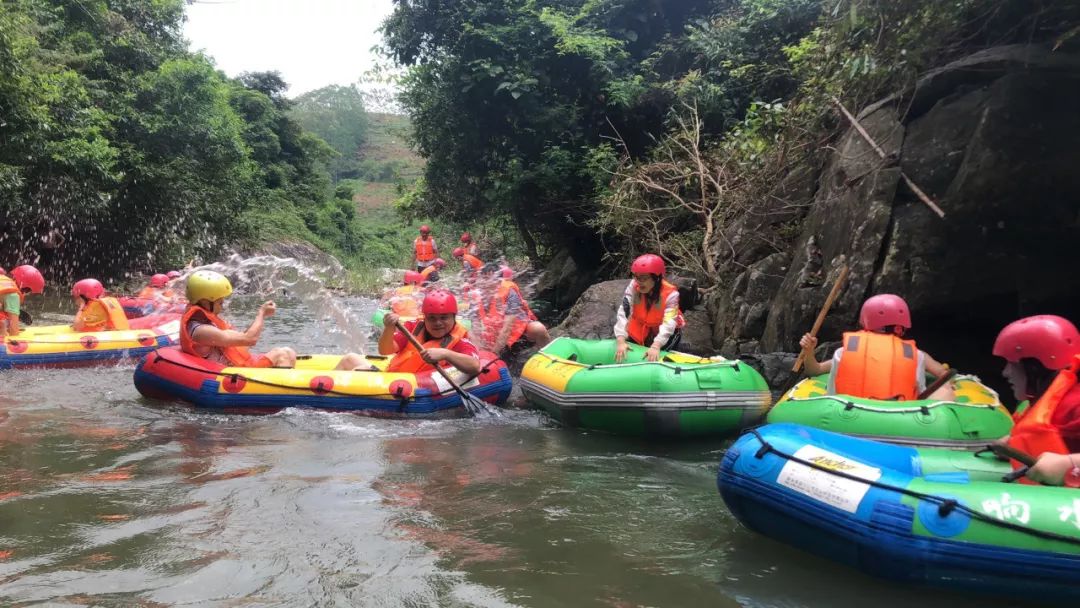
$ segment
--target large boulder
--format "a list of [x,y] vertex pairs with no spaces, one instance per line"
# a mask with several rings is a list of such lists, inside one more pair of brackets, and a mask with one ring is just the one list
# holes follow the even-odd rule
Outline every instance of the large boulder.
[[[823,339],[837,339],[841,332],[856,325],[860,303],[873,293],[892,292],[905,296],[912,308],[917,338],[930,351],[979,369],[990,362],[990,342],[998,329],[1021,313],[1052,312],[1080,318],[1080,277],[1071,258],[1075,235],[1080,233],[1080,183],[1075,142],[1080,140],[1080,115],[1074,108],[1080,89],[1080,56],[1019,45],[988,49],[929,73],[914,89],[863,108],[857,119],[887,154],[883,160],[849,124],[820,173],[814,203],[801,224],[780,282],[752,285],[755,269],[779,264],[773,254],[750,261],[726,292],[710,294],[708,305],[715,321],[713,341],[729,356],[757,349],[764,352],[797,350],[798,336],[809,329],[842,265],[850,266],[850,276],[821,333]],[[901,171],[937,202],[947,212],[944,220],[933,213],[901,178]]]
[[[616,279],[595,284],[588,288],[573,306],[563,321],[551,331],[552,337],[567,336],[584,339],[608,339],[613,337],[613,329],[617,315],[617,310],[628,283],[627,279]],[[711,324],[708,312],[702,309],[683,311],[687,324],[683,332],[683,338],[678,350],[707,357],[713,354]],[[676,283],[689,288],[692,282],[675,279]]]
[[556,316],[571,307],[578,299],[595,281],[601,269],[596,268],[590,271],[583,271],[576,262],[568,249],[564,249],[554,255],[543,271],[535,287],[535,297],[549,303]]
[[[824,170],[814,206],[804,222],[802,232],[792,252],[792,261],[776,295],[769,304],[770,308],[761,339],[761,348],[766,351],[796,350],[798,336],[810,328],[842,265],[847,264],[850,270],[847,284],[825,326],[826,332],[835,332],[851,326],[871,281],[892,214],[892,204],[900,177],[900,169],[886,165],[869,144],[852,129],[842,138],[835,154]],[[903,140],[904,129],[894,108],[884,107],[863,118],[862,124],[888,156],[898,157]]]
[[574,304],[565,318],[551,333],[553,337],[566,336],[583,339],[602,339],[611,338],[619,304],[627,284],[625,278],[598,283],[588,288]]
[[681,352],[706,357],[716,354],[712,341],[712,330],[709,315],[706,310],[700,308],[683,312],[686,321],[681,342],[676,349]]
[[790,255],[786,252],[776,252],[753,264],[736,277],[730,289],[726,291],[716,291],[705,303],[713,320],[712,329],[712,342],[726,356],[733,356],[744,350],[748,343],[757,341],[763,333],[769,310],[769,304],[780,288],[790,264]]

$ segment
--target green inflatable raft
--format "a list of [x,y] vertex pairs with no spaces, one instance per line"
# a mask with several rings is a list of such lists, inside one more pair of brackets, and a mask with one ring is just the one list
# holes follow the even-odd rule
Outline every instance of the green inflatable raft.
[[1011,432],[1013,423],[1010,414],[1001,404],[997,394],[973,376],[957,376],[955,398],[950,400],[881,401],[826,393],[827,375],[802,380],[783,396],[767,415],[768,423],[787,422],[899,444],[957,449],[978,449]]
[[758,372],[741,362],[719,358],[703,358],[676,352],[663,352],[659,362],[645,362],[645,348],[633,344],[624,363],[614,363],[616,342],[612,340],[582,340],[563,337],[556,339],[528,360],[521,374],[520,384],[525,397],[563,425],[626,435],[658,437],[676,437],[726,435],[760,422],[771,400],[766,382]]

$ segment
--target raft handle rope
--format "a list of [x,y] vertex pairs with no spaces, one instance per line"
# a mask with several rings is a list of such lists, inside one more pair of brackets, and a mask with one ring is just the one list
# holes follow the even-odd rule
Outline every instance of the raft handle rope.
[[999,406],[992,404],[981,404],[963,403],[952,401],[937,401],[927,404],[902,408],[882,408],[861,404],[832,395],[820,395],[806,398],[790,398],[785,401],[795,403],[813,400],[827,399],[843,405],[846,412],[855,409],[876,413],[891,414],[899,414],[920,413],[924,415],[929,415],[931,409],[948,406],[957,406],[969,408],[997,410]]
[[[601,368],[623,368],[639,366],[659,366],[678,371],[696,371],[721,367],[728,367],[739,371],[739,361],[715,361],[705,358],[699,358],[698,361],[707,361],[711,363],[684,362],[677,365],[673,365],[667,361],[667,357],[661,361],[653,362],[645,361],[626,363],[600,364],[586,364],[569,357],[557,357],[541,351],[536,352],[553,363],[561,363],[590,370]],[[686,368],[687,365],[692,365],[693,369]]]
[[939,516],[946,517],[951,513],[958,510],[971,518],[987,524],[1007,529],[1039,538],[1080,546],[1080,538],[1032,528],[1010,522],[1003,521],[973,509],[956,500],[894,486],[890,484],[866,479],[841,471],[832,469],[778,450],[763,438],[757,429],[749,429],[748,432],[754,435],[761,445],[754,456],[758,459],[771,452],[786,460],[839,477],[881,489],[898,493],[913,498],[937,505]]
[[[375,393],[360,395],[339,391],[332,389],[314,389],[309,386],[296,386],[281,384],[249,377],[237,372],[223,374],[219,371],[215,371],[188,365],[162,358],[160,354],[154,351],[155,362],[164,362],[191,371],[213,375],[227,376],[235,384],[239,379],[261,385],[288,390],[312,392],[323,395],[333,395],[345,397],[395,397],[404,401],[413,400],[414,396],[404,397],[399,392]],[[456,391],[452,389],[436,391],[432,394],[440,397]],[[471,376],[461,384],[465,384],[473,380],[478,376]],[[487,370],[487,367],[481,369],[481,373]]]
[[[94,339],[94,344],[98,345],[139,342],[148,338],[152,338],[156,341],[157,337],[169,337],[169,334],[158,334],[148,333],[137,337],[122,339],[99,339],[87,334],[65,334],[69,336],[74,336],[79,335],[78,339],[56,340],[43,340],[21,339],[8,337],[3,344],[5,346],[18,346],[24,344],[72,345],[80,345],[82,341],[89,337]],[[123,331],[143,331],[141,330],[120,330]],[[144,330],[148,332],[153,330]]]

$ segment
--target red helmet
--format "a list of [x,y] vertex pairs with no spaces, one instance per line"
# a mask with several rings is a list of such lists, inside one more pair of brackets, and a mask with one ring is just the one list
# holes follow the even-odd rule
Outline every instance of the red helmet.
[[513,270],[509,267],[503,267],[501,270],[501,275],[503,279],[508,279],[508,280],[513,278],[514,274]]
[[451,292],[443,290],[436,290],[427,294],[422,305],[422,311],[425,315],[430,314],[456,314],[458,311],[458,306],[456,298]]
[[181,277],[182,275],[179,271],[173,270],[170,271],[166,273],[166,275],[169,280]]
[[860,324],[864,329],[872,331],[878,330],[888,326],[898,326],[908,330],[912,326],[908,304],[900,297],[893,294],[879,294],[867,299],[862,306],[860,314]]
[[1037,315],[1015,321],[1006,326],[998,335],[993,346],[993,354],[1014,363],[1024,358],[1038,359],[1047,369],[1059,370],[1067,366],[1074,355],[1080,354],[1080,333],[1072,322],[1062,317],[1054,315]]
[[463,258],[465,252],[463,248],[459,247],[457,248],[456,248],[452,251],[452,255],[456,258]]
[[643,274],[664,275],[666,271],[665,263],[661,257],[653,254],[644,254],[635,259],[631,266],[631,273],[636,274]]
[[72,295],[78,297],[80,296],[86,299],[95,299],[101,297],[105,291],[104,287],[101,282],[96,279],[88,278],[76,282],[73,286],[71,291]]
[[166,286],[170,278],[167,275],[158,273],[152,276],[149,283],[151,287],[158,288],[162,288]]
[[423,276],[418,272],[409,270],[405,272],[403,284],[408,285],[412,284],[414,285],[418,285],[423,282]]
[[469,232],[465,232],[461,235],[460,240],[463,243],[470,243],[471,241],[471,236]]
[[29,289],[31,293],[42,294],[45,286],[45,281],[42,275],[35,267],[28,265],[22,265],[13,269],[10,275],[20,289]]
[[431,231],[430,227],[427,225],[421,225],[418,231],[422,234],[429,234]]
[[437,268],[442,268],[446,266],[446,261],[441,258],[437,258],[433,261],[433,265]]

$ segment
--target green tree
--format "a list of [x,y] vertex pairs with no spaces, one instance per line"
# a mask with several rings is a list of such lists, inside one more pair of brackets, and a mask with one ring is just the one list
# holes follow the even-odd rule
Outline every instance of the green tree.
[[329,161],[328,168],[335,179],[358,177],[358,153],[368,137],[369,122],[361,94],[354,86],[331,85],[298,96],[292,103],[291,115],[301,126],[322,138],[337,153],[337,157]]

